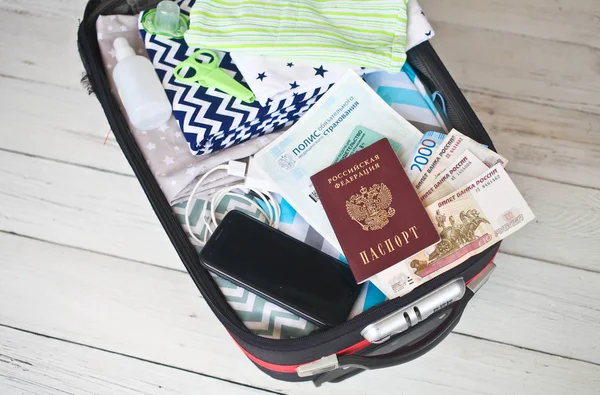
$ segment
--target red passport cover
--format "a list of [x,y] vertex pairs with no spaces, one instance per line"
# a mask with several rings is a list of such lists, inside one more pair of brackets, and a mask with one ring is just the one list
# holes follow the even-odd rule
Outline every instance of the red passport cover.
[[314,175],[311,179],[355,278],[359,284],[372,276],[438,242],[440,237],[387,139],[383,139]]

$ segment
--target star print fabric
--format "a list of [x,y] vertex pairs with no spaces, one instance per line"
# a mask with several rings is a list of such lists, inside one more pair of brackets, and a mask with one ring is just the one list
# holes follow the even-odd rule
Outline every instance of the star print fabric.
[[[343,65],[308,61],[304,59],[297,59],[291,60],[269,56],[253,55],[238,53],[230,53],[231,57],[250,88],[253,92],[257,101],[264,106],[269,100],[273,101],[286,100],[303,93],[326,87],[334,83],[351,67]],[[363,69],[359,67],[353,69],[360,75],[377,70],[375,69]]]
[[407,6],[408,12],[408,24],[407,45],[406,49],[407,51],[420,44],[431,39],[435,34],[422,9],[417,0],[408,0]]

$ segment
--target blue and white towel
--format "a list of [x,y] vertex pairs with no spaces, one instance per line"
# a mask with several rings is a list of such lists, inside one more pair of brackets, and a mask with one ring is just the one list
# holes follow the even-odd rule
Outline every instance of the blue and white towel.
[[423,133],[430,131],[448,133],[444,118],[429,95],[428,91],[409,64],[405,63],[400,73],[393,74],[385,72],[376,72],[368,74],[363,77],[369,86],[387,103],[398,113],[416,127]]
[[[290,125],[308,110],[329,87],[321,87],[299,93],[281,100],[269,102],[267,106],[262,106],[257,102],[248,104],[220,91],[203,87],[198,84],[188,84],[177,81],[174,76],[174,68],[182,61],[188,58],[196,49],[188,47],[183,39],[174,39],[146,33],[141,26],[142,14],[140,14],[139,28],[149,56],[173,106],[173,113],[193,154],[200,155],[216,151],[243,142],[254,136],[261,135]],[[215,51],[219,57],[219,66],[239,82],[244,83],[243,78],[228,53]],[[182,0],[179,5],[183,14],[187,14],[196,0]]]

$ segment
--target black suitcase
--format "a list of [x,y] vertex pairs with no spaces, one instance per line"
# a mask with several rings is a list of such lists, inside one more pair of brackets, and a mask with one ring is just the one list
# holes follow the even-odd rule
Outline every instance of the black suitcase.
[[[134,171],[155,212],[189,273],[207,303],[241,349],[260,370],[277,379],[289,381],[313,381],[317,385],[327,382],[339,382],[366,370],[395,366],[412,360],[428,352],[445,338],[457,324],[468,302],[494,269],[493,260],[499,248],[499,243],[443,274],[420,286],[407,295],[386,302],[368,310],[339,326],[322,330],[304,337],[286,340],[267,339],[253,334],[246,328],[231,308],[208,272],[201,266],[196,252],[154,178],[128,127],[118,103],[110,91],[97,41],[96,20],[99,15],[138,13],[155,7],[159,0],[89,0],[78,31],[78,48],[86,71],[90,89],[95,93],[103,108],[116,139]],[[439,91],[444,98],[449,122],[456,129],[494,150],[493,143],[458,87],[429,43],[425,42],[408,51],[408,62],[418,73],[422,81],[433,91]],[[425,320],[415,323],[407,330],[381,343],[373,344],[363,338],[360,333],[364,328],[411,303],[455,279],[462,279],[467,285],[465,294],[461,299],[440,309]]]

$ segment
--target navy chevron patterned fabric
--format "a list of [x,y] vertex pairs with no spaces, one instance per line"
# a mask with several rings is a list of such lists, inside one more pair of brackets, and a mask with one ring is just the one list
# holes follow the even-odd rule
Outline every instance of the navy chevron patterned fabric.
[[[299,93],[287,99],[269,103],[263,107],[257,102],[248,104],[215,89],[202,87],[198,84],[189,84],[178,82],[173,75],[175,66],[195,52],[198,48],[189,48],[183,39],[174,39],[147,33],[140,26],[140,31],[150,58],[173,106],[173,113],[193,153],[197,155],[205,154],[243,142],[252,137],[273,131],[290,125],[302,115],[326,92],[328,88],[322,88]],[[228,53],[215,51],[219,57],[219,66],[235,79],[247,86]],[[195,0],[185,0],[180,3],[182,13],[187,14]]]

